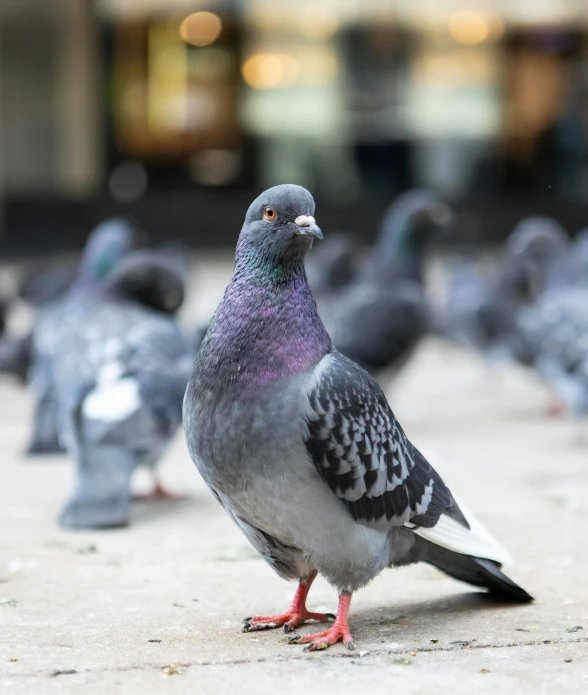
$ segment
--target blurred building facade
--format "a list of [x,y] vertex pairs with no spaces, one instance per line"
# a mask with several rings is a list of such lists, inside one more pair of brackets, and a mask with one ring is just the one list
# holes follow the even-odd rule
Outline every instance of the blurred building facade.
[[264,187],[289,180],[310,187],[319,202],[322,226],[354,228],[373,236],[382,208],[399,192],[413,186],[433,187],[471,213],[475,229],[463,232],[483,238],[503,236],[522,213],[554,213],[574,231],[588,221],[588,2],[580,0],[207,0],[1,0],[0,5],[0,196],[3,220],[0,247],[7,253],[79,246],[90,225],[105,215],[120,212],[136,216],[156,237],[179,236],[196,245],[231,245],[247,203]]

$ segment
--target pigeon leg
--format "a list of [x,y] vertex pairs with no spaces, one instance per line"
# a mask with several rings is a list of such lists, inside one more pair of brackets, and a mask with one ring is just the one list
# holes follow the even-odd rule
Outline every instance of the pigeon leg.
[[151,492],[144,494],[133,494],[133,501],[173,500],[180,500],[185,499],[183,495],[168,490],[161,482],[154,473],[153,476],[154,486]]
[[313,651],[324,650],[340,641],[342,641],[349,650],[354,648],[353,640],[348,625],[348,614],[352,597],[351,593],[345,591],[340,594],[337,615],[335,620],[331,628],[321,632],[305,635],[297,635],[289,639],[289,643],[294,644],[306,644],[305,651]]
[[546,409],[546,412],[549,417],[553,417],[555,418],[561,416],[565,413],[565,405],[556,391],[552,389],[548,389],[548,401]]
[[27,448],[26,454],[29,456],[49,454],[48,455],[64,453],[65,449],[61,444],[59,440],[59,429],[56,412],[57,412],[56,405],[52,395],[44,394],[37,402],[34,416],[33,435],[32,439]]
[[311,574],[306,577],[301,578],[293,600],[291,606],[285,613],[271,616],[256,616],[245,619],[242,631],[245,632],[267,629],[283,626],[284,632],[289,632],[309,620],[314,620],[318,622],[328,622],[329,619],[336,619],[332,614],[313,613],[306,610],[306,599],[311,586],[317,575],[317,571],[315,569]]

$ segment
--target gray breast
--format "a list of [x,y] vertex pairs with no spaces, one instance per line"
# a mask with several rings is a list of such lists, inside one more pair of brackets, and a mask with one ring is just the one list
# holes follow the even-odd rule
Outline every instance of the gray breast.
[[269,388],[260,396],[253,398],[234,398],[230,392],[220,395],[208,391],[200,392],[196,399],[188,399],[185,418],[187,443],[193,460],[208,485],[230,497],[234,493],[240,493],[253,477],[280,475],[280,466],[286,466],[288,458],[304,456],[303,444],[304,426],[302,411],[303,383],[308,376],[299,376]]

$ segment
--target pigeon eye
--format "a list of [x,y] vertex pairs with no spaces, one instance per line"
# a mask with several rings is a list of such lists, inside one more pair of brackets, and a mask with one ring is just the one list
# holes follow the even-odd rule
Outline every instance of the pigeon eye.
[[277,214],[275,210],[271,207],[270,206],[266,206],[263,212],[263,216],[266,221],[271,222],[275,221],[277,218]]

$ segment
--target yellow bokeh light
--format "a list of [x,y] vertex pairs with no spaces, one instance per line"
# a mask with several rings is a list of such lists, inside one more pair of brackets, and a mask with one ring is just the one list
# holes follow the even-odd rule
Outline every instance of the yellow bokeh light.
[[460,43],[468,45],[474,45],[485,41],[489,35],[489,28],[488,23],[484,17],[477,12],[470,10],[463,10],[453,13],[449,20],[449,31],[454,40]]
[[212,44],[220,36],[222,29],[222,20],[215,14],[210,12],[202,11],[188,15],[181,23],[179,28],[179,32],[183,40],[192,45],[197,46],[206,46]]
[[258,54],[251,57],[243,64],[242,71],[243,77],[246,83],[253,88],[258,89],[285,88],[295,82],[298,77],[300,71],[300,67],[297,61],[287,54],[268,54]]

